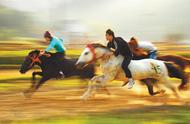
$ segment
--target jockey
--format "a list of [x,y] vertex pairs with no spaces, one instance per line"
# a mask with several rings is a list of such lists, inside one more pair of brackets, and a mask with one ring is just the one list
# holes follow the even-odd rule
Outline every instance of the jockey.
[[121,86],[125,86],[127,84],[128,89],[131,89],[135,83],[133,79],[132,80],[132,75],[129,69],[128,70],[128,65],[129,65],[133,55],[127,42],[120,37],[115,37],[114,32],[112,30],[108,29],[106,32],[106,40],[108,40],[109,41],[107,45],[108,48],[112,48],[116,51],[114,52],[115,56],[121,55],[125,58],[124,59],[122,63],[122,69],[124,70],[126,77],[125,81],[124,79],[124,84]]
[[135,50],[139,49],[140,51],[140,49],[144,51],[146,53],[147,53],[148,56],[149,54],[149,58],[154,59],[158,58],[157,57],[157,49],[151,42],[141,41],[140,42],[134,37],[131,38],[129,43],[131,48],[132,48],[132,52],[134,50],[135,53]]
[[59,72],[57,76],[59,78],[63,78],[64,76],[63,72],[60,69],[61,63],[65,55],[65,47],[63,45],[63,40],[53,36],[51,34],[49,31],[46,31],[44,34],[45,41],[49,44],[49,45],[42,54],[46,52],[48,52],[54,48],[56,51],[56,52],[52,57],[51,59],[53,60],[51,61],[55,63],[55,67],[57,71],[58,72]]

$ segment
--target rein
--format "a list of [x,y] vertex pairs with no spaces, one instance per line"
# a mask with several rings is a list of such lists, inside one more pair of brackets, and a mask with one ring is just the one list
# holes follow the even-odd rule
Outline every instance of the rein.
[[36,57],[32,57],[28,56],[32,61],[32,62],[29,66],[28,68],[30,68],[34,65],[33,64],[37,62],[41,64],[42,63],[40,59],[38,58],[42,55],[37,55]]
[[105,56],[105,54],[104,54],[101,56],[97,58],[97,56],[95,50],[95,49],[92,44],[87,44],[87,49],[88,47],[93,56],[93,59],[87,63],[89,64],[97,60],[98,59],[99,59]]
[[87,48],[89,48],[91,53],[92,53],[93,57],[93,59],[87,63],[91,63],[95,61],[96,61],[97,58],[96,57],[95,48],[91,45],[93,44],[89,44],[88,43]]

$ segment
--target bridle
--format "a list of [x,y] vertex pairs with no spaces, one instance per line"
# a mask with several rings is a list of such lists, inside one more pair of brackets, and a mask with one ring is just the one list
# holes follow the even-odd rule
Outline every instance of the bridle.
[[35,57],[28,56],[28,58],[30,58],[32,62],[31,63],[28,68],[31,68],[35,62],[36,64],[37,62],[41,64],[42,63],[40,59],[38,58],[42,55],[38,55]]
[[101,56],[97,58],[97,56],[95,50],[95,49],[92,44],[87,44],[87,46],[85,47],[89,48],[89,49],[93,56],[93,59],[91,61],[87,62],[89,64],[97,60],[98,59],[102,58],[102,56],[103,58],[105,54],[104,54]]
[[97,60],[96,56],[95,49],[92,45],[93,44],[87,44],[87,49],[88,47],[93,56],[93,59],[87,63],[91,63]]

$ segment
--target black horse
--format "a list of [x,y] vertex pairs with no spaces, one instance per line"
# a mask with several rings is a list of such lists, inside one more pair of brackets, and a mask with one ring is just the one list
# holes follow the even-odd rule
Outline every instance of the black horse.
[[[50,79],[54,78],[58,78],[57,75],[58,73],[56,68],[55,70],[55,60],[51,60],[56,58],[54,56],[57,54],[55,53],[51,53],[40,55],[40,50],[36,50],[32,51],[26,56],[24,61],[21,66],[20,71],[20,73],[24,74],[25,73],[29,70],[36,65],[40,66],[40,67],[42,71],[40,72],[33,72],[32,75],[32,84],[30,88],[26,91],[25,92],[24,91],[25,95],[30,96],[43,84]],[[64,76],[65,78],[73,76],[78,76],[83,79],[91,79],[94,75],[95,77],[95,68],[94,64],[91,64],[82,69],[78,69],[75,65],[75,64],[77,61],[77,59],[70,59],[63,57],[62,61],[63,61],[60,66],[60,71],[61,69],[64,74]],[[36,77],[35,79],[36,74],[43,77],[37,82],[35,81]]]

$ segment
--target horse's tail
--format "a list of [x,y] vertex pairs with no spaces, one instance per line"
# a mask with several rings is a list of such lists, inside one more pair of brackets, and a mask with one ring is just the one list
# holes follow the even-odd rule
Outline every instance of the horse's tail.
[[158,60],[167,61],[173,62],[179,66],[184,70],[186,69],[184,68],[188,68],[186,67],[190,66],[190,59],[182,56],[176,55],[164,55],[162,56],[158,56],[157,58]]
[[188,75],[177,65],[173,63],[169,62],[164,62],[166,66],[170,77],[173,77],[178,78],[182,80],[182,82],[179,86],[179,89],[184,89],[188,82]]

